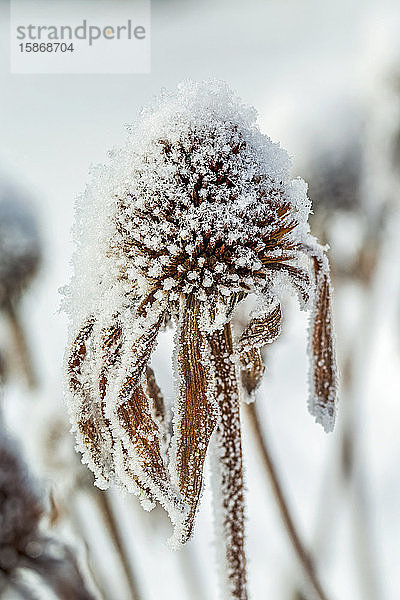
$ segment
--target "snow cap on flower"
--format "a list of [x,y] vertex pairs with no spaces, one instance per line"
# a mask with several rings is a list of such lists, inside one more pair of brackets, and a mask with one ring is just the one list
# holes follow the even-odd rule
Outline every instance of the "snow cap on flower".
[[[289,179],[290,160],[286,152],[258,130],[255,110],[242,104],[225,83],[215,81],[198,83],[188,81],[179,85],[174,93],[163,92],[154,107],[143,110],[137,123],[130,127],[130,135],[124,147],[111,151],[109,165],[95,169],[93,181],[82,198],[76,238],[81,251],[76,261],[77,287],[83,286],[88,293],[87,302],[79,292],[79,303],[84,315],[105,293],[104,304],[111,302],[109,294],[117,278],[124,281],[128,290],[134,286],[140,295],[151,294],[150,299],[178,299],[181,293],[194,293],[199,301],[226,305],[234,293],[267,292],[272,284],[271,270],[265,265],[265,252],[280,254],[276,237],[285,225],[292,240],[307,236],[310,205],[304,182]],[[309,297],[304,289],[308,284],[298,273],[297,287],[303,287],[303,298]],[[111,238],[114,260],[108,260]],[[294,215],[296,220],[296,231],[290,232]],[[280,266],[275,269],[288,273],[289,269]]]
[[[67,355],[68,397],[79,450],[103,488],[114,482],[138,494],[149,509],[157,499],[166,507],[177,528],[175,540],[183,543],[190,535],[202,488],[202,470],[211,436],[218,428],[230,402],[221,400],[229,386],[224,384],[224,368],[230,381],[237,368],[245,372],[246,389],[253,393],[263,373],[260,349],[279,335],[282,314],[280,300],[288,289],[296,291],[303,309],[311,309],[312,392],[311,411],[328,431],[334,424],[336,377],[330,307],[329,267],[323,249],[309,231],[307,186],[301,179],[290,180],[288,154],[259,131],[254,110],[244,105],[224,82],[185,82],[172,93],[163,92],[153,107],[143,111],[123,147],[110,152],[108,166],[99,166],[79,203],[75,235],[77,248],[74,260],[75,275],[66,297],[72,319],[70,348]],[[172,318],[176,324],[174,371],[178,382],[171,441],[161,396],[149,363],[161,327]],[[238,340],[231,340],[229,325],[234,308],[250,293],[259,297],[258,307]]]

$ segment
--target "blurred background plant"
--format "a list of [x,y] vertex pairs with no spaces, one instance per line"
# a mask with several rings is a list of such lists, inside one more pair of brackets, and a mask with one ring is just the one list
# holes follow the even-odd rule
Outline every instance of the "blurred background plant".
[[[34,388],[37,382],[33,364],[32,355],[29,349],[20,314],[20,302],[22,295],[37,273],[40,264],[41,252],[38,228],[28,199],[16,188],[4,181],[4,176],[0,176],[0,310],[9,331],[11,361],[16,365],[16,369],[29,387]],[[2,359],[4,377],[12,368],[7,363],[5,355]]]
[[[400,536],[399,419],[400,243],[399,193],[400,125],[400,13],[397,1],[355,0],[326,4],[316,0],[280,2],[221,0],[152,2],[152,73],[148,76],[10,76],[7,58],[8,2],[0,0],[1,28],[0,83],[1,87],[0,286],[0,366],[4,422],[1,426],[0,519],[4,519],[11,493],[24,514],[13,534],[23,545],[3,549],[4,528],[0,526],[2,598],[63,597],[58,585],[77,585],[83,597],[150,600],[158,598],[217,599],[208,484],[195,535],[186,554],[168,552],[165,543],[170,526],[160,510],[144,515],[134,499],[115,492],[106,495],[92,486],[91,476],[75,454],[60,388],[66,324],[58,312],[58,287],[68,280],[73,199],[86,182],[89,162],[102,162],[107,148],[120,142],[123,127],[161,86],[172,87],[186,76],[202,79],[212,76],[227,80],[245,101],[258,107],[262,129],[296,156],[294,171],[309,181],[314,210],[312,229],[329,246],[335,290],[335,312],[342,387],[337,430],[327,438],[306,414],[305,320],[297,314],[290,297],[282,337],[266,355],[267,371],[256,402],[260,423],[297,527],[332,600],[397,600],[400,581],[397,563]],[[249,431],[244,434],[248,493],[248,540],[250,597],[288,600],[313,598],[287,538],[255,440]],[[173,333],[165,332],[154,357],[164,394],[171,399],[175,393],[167,374]],[[24,547],[23,569],[6,556],[15,556],[15,547]],[[16,444],[25,457],[27,468],[15,455]],[[55,568],[44,572],[45,559]],[[16,439],[11,444],[5,430]]]
[[[52,590],[57,598],[68,600],[72,598],[79,600],[90,600],[95,598],[87,589],[79,569],[77,561],[71,549],[59,540],[48,536],[41,529],[41,521],[45,513],[42,503],[13,442],[1,430],[0,435],[0,496],[1,500],[0,517],[0,595],[13,591],[23,598],[35,598],[41,596],[43,584]],[[40,576],[42,584],[24,576],[27,572]]]

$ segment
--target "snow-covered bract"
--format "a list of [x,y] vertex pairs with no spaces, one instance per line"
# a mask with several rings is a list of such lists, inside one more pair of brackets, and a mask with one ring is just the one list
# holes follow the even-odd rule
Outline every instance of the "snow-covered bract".
[[[246,598],[243,540],[243,485],[241,459],[238,374],[241,370],[249,392],[255,391],[263,372],[260,349],[279,335],[281,316],[280,300],[289,288],[297,293],[302,308],[310,311],[311,383],[310,410],[328,431],[334,426],[336,379],[331,313],[331,294],[328,263],[323,249],[309,232],[308,219],[310,206],[304,181],[289,179],[290,162],[287,153],[258,130],[254,109],[244,106],[223,82],[187,82],[172,93],[163,92],[154,107],[143,111],[123,147],[110,151],[108,164],[94,169],[92,180],[79,201],[75,229],[75,274],[68,290],[66,303],[71,317],[71,332],[66,365],[69,406],[79,448],[101,487],[115,483],[138,494],[149,509],[157,500],[167,509],[175,526],[173,545],[185,542],[191,534],[203,483],[203,464],[213,435],[220,472],[223,528],[230,541],[226,553],[229,590],[234,598]],[[171,440],[160,391],[149,365],[160,329],[172,320],[176,327],[173,373],[177,381]],[[258,306],[239,340],[232,340],[230,322],[236,307],[251,293],[259,298]]]

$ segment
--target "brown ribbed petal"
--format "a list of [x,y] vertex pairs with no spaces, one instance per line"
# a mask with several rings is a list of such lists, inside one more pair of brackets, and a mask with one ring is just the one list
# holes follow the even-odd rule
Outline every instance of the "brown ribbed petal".
[[[117,375],[120,365],[123,337],[122,327],[117,316],[114,323],[111,327],[104,330],[101,348],[102,364],[99,381],[99,391],[102,402],[103,410],[105,409],[105,404],[104,400],[108,389],[108,382]],[[131,467],[131,458],[125,443],[118,438],[114,429],[114,446],[119,445],[122,455],[122,465],[129,479],[133,480],[136,485],[142,493],[141,495],[148,499],[150,502],[154,503],[154,495],[144,477],[139,477],[136,470]],[[144,368],[145,362],[148,357],[145,351],[143,357],[139,357],[135,363],[137,368],[136,379],[140,377],[140,369]],[[152,348],[151,341],[154,345],[154,337],[145,348],[150,353]],[[125,410],[125,417],[129,420],[129,410]],[[106,424],[110,426],[108,419]],[[137,348],[141,348],[140,343]]]
[[[163,409],[161,393],[148,364],[163,317],[161,312],[157,318],[144,329],[136,339],[127,341],[119,316],[115,315],[109,327],[97,331],[94,319],[89,320],[79,333],[73,344],[68,363],[70,387],[75,399],[79,398],[80,403],[77,413],[78,429],[89,466],[108,483],[115,480],[122,481],[129,487],[134,484],[133,490],[143,498],[153,503],[156,498],[164,505],[172,503],[180,512],[184,507],[170,485],[166,464],[163,459],[161,446],[165,439],[161,416]],[[115,399],[108,396],[109,392],[114,397],[114,390],[108,390],[119,379],[121,383]],[[118,459],[118,470],[115,463]]]
[[335,417],[335,407],[337,396],[337,378],[336,359],[332,318],[332,308],[331,303],[332,293],[329,272],[323,267],[318,259],[314,257],[314,266],[316,281],[315,301],[311,343],[312,362],[313,396],[310,411],[324,427],[328,432],[333,429]]
[[173,471],[176,467],[176,474],[180,491],[189,508],[189,513],[178,535],[177,543],[184,543],[190,537],[192,530],[202,488],[203,476],[203,466],[211,435],[215,427],[216,421],[215,409],[212,405],[209,398],[209,386],[213,379],[210,366],[205,365],[206,340],[199,329],[199,319],[200,303],[191,295],[185,299],[178,334],[178,369],[180,381],[179,397],[175,413],[174,435],[175,453],[171,466]]
[[150,400],[144,391],[141,385],[134,385],[133,381],[128,376],[122,389],[125,400],[118,408],[117,412],[120,424],[127,435],[127,439],[123,439],[123,445],[125,452],[124,466],[127,473],[146,494],[151,491],[150,498],[154,495],[161,500],[170,496],[166,466],[161,455],[161,443],[158,425],[154,420],[151,409]]
[[116,411],[122,431],[122,444],[125,452],[124,467],[129,477],[134,477],[135,481],[145,493],[151,492],[150,498],[154,495],[164,506],[172,504],[176,509],[181,510],[182,506],[177,495],[172,489],[162,451],[163,437],[157,412],[161,410],[160,403],[161,393],[156,383],[148,364],[164,314],[161,314],[158,319],[145,330],[131,347],[133,358],[129,372],[124,376],[122,386],[119,393]]
[[101,399],[94,394],[90,374],[84,370],[84,364],[87,357],[88,345],[94,326],[94,318],[89,318],[87,322],[80,330],[71,347],[67,362],[69,387],[75,399],[79,398],[79,405],[77,409],[77,422],[78,436],[83,445],[87,450],[87,459],[92,470],[96,471],[107,481],[112,481],[115,472],[112,451],[114,443],[108,421],[104,415],[104,407]]

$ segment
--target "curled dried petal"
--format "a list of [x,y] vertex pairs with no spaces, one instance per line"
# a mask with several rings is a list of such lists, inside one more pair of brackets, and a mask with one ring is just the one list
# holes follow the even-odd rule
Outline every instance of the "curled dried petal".
[[[149,371],[148,364],[163,317],[163,310],[159,311],[146,327],[136,328],[137,334],[124,334],[124,328],[120,315],[115,315],[109,327],[100,327],[94,318],[89,319],[74,341],[68,362],[70,392],[73,396],[73,418],[77,423],[78,448],[84,453],[84,459],[96,475],[98,486],[107,487],[113,480],[140,496],[146,508],[154,505],[154,500],[158,499],[162,504],[171,503],[179,513],[185,510],[177,492],[173,491],[169,482],[166,465],[162,455],[161,442],[165,432],[160,430],[160,420],[156,415],[161,409],[160,401],[156,407],[154,394],[149,394]],[[151,385],[154,391],[155,380]]]
[[252,394],[257,388],[261,380],[264,373],[264,369],[260,349],[267,344],[272,342],[280,335],[281,317],[282,317],[280,303],[273,310],[266,314],[258,317],[253,318],[243,332],[237,344],[236,352],[240,357],[240,361],[242,368],[242,383],[248,394]]
[[117,413],[120,425],[126,434],[122,439],[125,455],[124,465],[128,480],[124,479],[129,488],[129,481],[132,477],[136,484],[151,497],[155,497],[163,503],[165,497],[171,496],[168,481],[167,470],[161,452],[160,435],[158,425],[154,420],[151,413],[150,400],[140,385],[133,387],[128,377],[123,392],[126,399],[117,409]]
[[[122,467],[118,473],[120,479],[129,489],[150,501],[156,499],[170,510],[171,520],[176,521],[176,514],[183,512],[184,508],[177,492],[171,486],[163,453],[163,440],[164,432],[160,428],[160,421],[156,416],[157,409],[154,396],[148,393],[149,387],[148,377],[150,372],[148,365],[165,313],[161,308],[156,316],[145,322],[138,335],[131,337],[125,341],[124,359],[119,372],[114,375],[114,384],[106,398],[107,412],[112,422],[113,435],[120,441],[123,450]],[[155,380],[151,391],[154,391]],[[117,389],[116,402],[114,397]]]
[[261,348],[268,343],[270,343],[276,339],[280,334],[281,320],[282,317],[280,303],[273,310],[265,314],[253,318],[243,332],[237,344],[236,353],[241,354],[253,348]]

